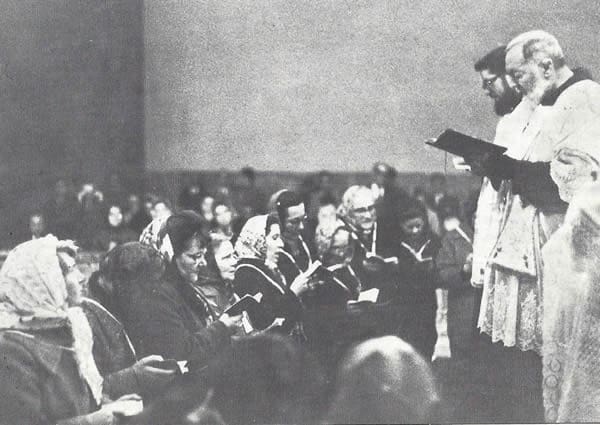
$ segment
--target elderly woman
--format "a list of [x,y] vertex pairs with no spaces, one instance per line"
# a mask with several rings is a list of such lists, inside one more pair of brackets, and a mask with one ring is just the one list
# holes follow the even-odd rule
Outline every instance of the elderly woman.
[[148,243],[153,244],[165,257],[168,262],[161,284],[156,284],[131,299],[125,323],[129,334],[138,352],[142,355],[157,354],[169,359],[182,360],[193,360],[200,365],[204,364],[213,356],[229,345],[230,339],[240,324],[241,316],[230,317],[227,313],[219,317],[211,308],[206,298],[198,288],[205,276],[212,272],[207,270],[207,258],[210,242],[206,233],[203,219],[194,211],[184,211],[168,218],[162,225],[149,225],[150,230],[158,228],[157,232],[143,232],[142,239]]
[[84,278],[75,265],[75,248],[73,244],[60,241],[53,236],[46,237],[19,245],[9,254],[0,272],[0,356],[3,360],[0,370],[0,423],[13,424],[113,424],[115,413],[125,413],[128,402],[119,401],[102,406],[103,381],[92,355],[93,335],[85,315],[78,305],[81,300],[81,285]]
[[361,283],[351,265],[354,254],[354,247],[350,231],[341,220],[326,222],[317,227],[315,238],[318,256],[323,265],[330,273],[326,276],[326,284],[321,285],[312,292],[316,302],[327,305],[346,305],[346,301],[356,299],[361,289]]
[[284,276],[278,268],[277,263],[281,251],[284,245],[281,235],[279,220],[273,215],[261,215],[250,218],[244,226],[235,245],[235,249],[240,259],[238,263],[233,284],[238,296],[262,294],[261,304],[266,310],[264,321],[254,324],[259,328],[269,327],[276,318],[284,319],[282,326],[283,332],[287,333],[293,330],[297,331],[302,320],[303,310],[299,297],[309,289],[308,280],[301,274],[292,282],[287,282]]
[[561,198],[570,204],[563,224],[552,236],[543,248],[544,272],[543,338],[543,391],[546,422],[600,422],[600,296],[600,183],[598,179],[600,171],[600,125],[593,123],[566,142],[557,153],[551,165],[551,174],[557,184]]

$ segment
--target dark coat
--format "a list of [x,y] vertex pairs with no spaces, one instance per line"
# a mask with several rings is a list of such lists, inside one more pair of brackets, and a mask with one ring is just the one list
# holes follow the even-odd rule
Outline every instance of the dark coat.
[[0,332],[0,357],[1,361],[0,374],[0,424],[12,425],[25,424],[29,425],[54,424],[61,420],[87,414],[94,411],[98,408],[85,381],[80,377],[74,353],[71,349],[72,339],[69,331],[66,328],[32,332],[24,332],[8,330]]
[[136,355],[123,326],[112,314],[96,301],[89,299],[84,299],[81,306],[87,318],[93,333],[94,342],[93,349],[94,360],[100,373],[104,379],[103,392],[115,399],[123,395],[133,393],[142,394],[144,389],[139,387],[133,369],[129,368],[136,362]]
[[187,289],[186,285],[181,279],[175,270],[168,270],[161,284],[149,285],[139,288],[132,292],[127,308],[124,308],[122,320],[138,355],[142,357],[153,354],[162,355],[165,359],[186,360],[192,360],[201,366],[226,346],[230,343],[230,337],[232,333],[222,322],[216,321],[207,325],[208,313],[200,306],[194,302],[195,298]]
[[[264,328],[270,325],[275,318],[284,318],[283,332],[287,332],[291,330],[297,322],[302,322],[303,308],[297,296],[288,288],[287,283],[266,266],[263,261],[256,259],[247,259],[245,258],[240,260],[237,267],[233,284],[235,292],[241,297],[247,294],[254,295],[260,292],[263,296],[261,303],[265,313],[265,319],[258,323],[253,324],[258,328]],[[259,269],[261,272],[257,271],[255,268]],[[277,283],[277,287],[273,282]]]
[[[366,260],[367,256],[367,252],[365,248],[370,251],[372,247],[372,237],[367,237],[354,233],[357,238],[353,238],[354,248],[354,254],[351,265],[362,285],[363,290],[374,288],[379,288],[379,292],[378,303],[390,302],[395,297],[396,289],[396,265],[389,263],[383,264]],[[378,219],[376,249],[375,254],[385,258],[395,255],[395,251],[388,246],[379,243],[383,236],[384,228],[380,226]]]
[[304,245],[302,242],[298,242],[298,248],[297,252],[294,252],[289,244],[285,242],[284,249],[285,252],[279,256],[278,265],[279,271],[280,269],[289,285],[302,272],[306,271],[311,263],[315,258],[315,250],[312,244],[303,237]]
[[[472,351],[471,347],[477,334],[476,321],[479,311],[478,298],[478,290],[470,286],[470,274],[466,275],[463,271],[463,267],[469,254],[472,253],[472,245],[455,230],[449,232],[443,237],[441,247],[436,260],[442,286],[448,289],[448,307],[447,320],[451,354],[453,358],[458,358]],[[472,231],[461,223],[461,228],[472,240]]]
[[[437,337],[436,324],[436,314],[437,304],[435,292],[439,284],[439,278],[434,260],[440,248],[440,241],[434,233],[429,233],[422,241],[431,240],[423,252],[423,258],[432,257],[432,261],[418,262],[410,251],[399,243],[397,247],[398,267],[398,281],[396,301],[399,307],[398,311],[399,335],[423,354],[426,359],[431,359]],[[419,251],[420,246],[414,248]]]

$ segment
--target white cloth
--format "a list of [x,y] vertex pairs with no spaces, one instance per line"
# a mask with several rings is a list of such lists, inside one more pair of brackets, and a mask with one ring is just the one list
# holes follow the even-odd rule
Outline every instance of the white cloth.
[[[542,302],[543,292],[541,247],[562,221],[562,214],[547,216],[515,195],[509,187],[499,236],[490,259],[490,274],[485,282],[478,325],[482,331],[489,334],[494,342],[501,341],[507,346],[516,346],[522,350],[541,351],[542,337]],[[550,162],[560,144],[593,117],[598,109],[594,100],[585,92],[595,84],[589,81],[580,81],[565,89],[552,106],[538,105],[530,116],[520,136],[520,143],[510,146],[506,154],[519,160]]]
[[543,249],[544,263],[543,370],[543,391],[546,422],[600,422],[600,184],[584,188],[578,193],[569,207],[564,224],[550,239]]
[[97,403],[101,403],[103,380],[97,368],[92,354],[93,336],[89,323],[81,308],[69,306],[66,283],[61,270],[57,254],[58,239],[51,235],[20,244],[9,253],[0,271],[0,329],[9,329],[23,331],[31,331],[43,329],[70,328],[73,338],[73,349],[80,375],[87,383]]
[[[482,286],[490,272],[488,261],[493,248],[497,241],[504,212],[508,187],[505,181],[498,190],[494,189],[489,179],[484,177],[478,201],[474,227],[473,250],[472,283],[477,286]],[[522,152],[521,157],[527,148],[521,141],[521,134],[533,111],[533,106],[525,100],[517,106],[513,112],[502,117],[497,126],[494,144],[502,146],[515,153]]]

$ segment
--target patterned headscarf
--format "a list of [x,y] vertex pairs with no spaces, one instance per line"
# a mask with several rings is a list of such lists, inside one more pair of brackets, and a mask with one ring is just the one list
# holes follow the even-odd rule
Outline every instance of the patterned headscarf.
[[103,380],[98,371],[92,355],[93,338],[92,331],[84,313],[80,307],[70,307],[67,299],[68,295],[66,285],[56,251],[63,243],[51,234],[45,237],[20,244],[9,253],[0,271],[0,329],[27,331],[46,329],[70,328],[73,338],[73,348],[80,374],[87,382],[97,403],[101,401]]
[[333,237],[340,228],[347,229],[347,227],[344,222],[339,219],[331,222],[326,222],[318,225],[316,229],[315,236],[315,242],[318,256],[321,260],[330,248],[333,242]]
[[169,239],[167,242],[164,238],[166,234],[164,230],[168,217],[158,217],[148,224],[141,234],[139,240],[143,245],[150,246],[160,253],[169,262],[173,256],[173,249]]
[[237,253],[239,258],[244,258],[264,260],[266,259],[266,253],[267,249],[266,244],[266,239],[268,215],[259,215],[249,219],[243,227],[237,240],[235,246],[235,250]]

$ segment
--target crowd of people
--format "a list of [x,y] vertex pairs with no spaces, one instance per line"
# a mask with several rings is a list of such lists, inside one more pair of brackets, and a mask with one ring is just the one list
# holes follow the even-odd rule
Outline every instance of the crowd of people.
[[[461,201],[447,192],[444,175],[431,175],[430,192],[419,188],[409,194],[399,186],[396,169],[384,163],[374,164],[372,185],[351,185],[339,197],[327,172],[321,172],[303,192],[283,188],[267,199],[256,185],[253,169],[244,169],[245,188],[235,197],[226,186],[209,195],[195,184],[184,189],[175,208],[164,197],[104,194],[92,185],[84,185],[78,195],[70,195],[64,182],[57,183],[55,199],[31,220],[32,238],[11,250],[0,271],[0,423],[55,424],[171,423],[184,424],[283,423],[445,423],[443,402],[461,405],[476,402],[480,421],[517,422],[600,421],[597,369],[599,311],[596,303],[600,191],[597,181],[600,168],[600,87],[586,71],[569,69],[557,40],[546,32],[532,30],[487,53],[475,66],[500,118],[493,143],[507,148],[503,156],[471,152],[462,159],[483,181],[479,197]],[[431,368],[437,338],[436,313],[441,305],[446,310],[452,367],[464,375],[448,401]],[[76,265],[77,245],[106,253],[87,283]]]

